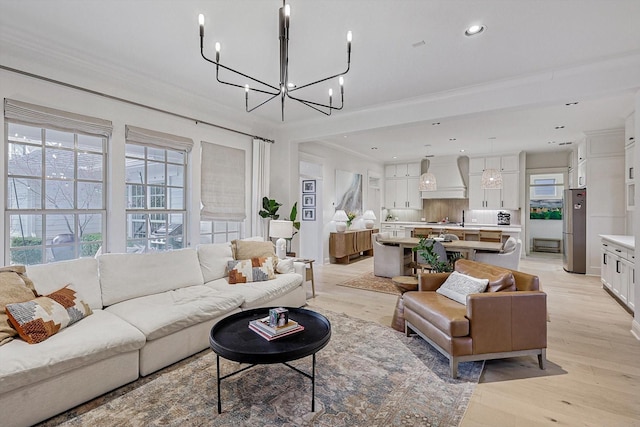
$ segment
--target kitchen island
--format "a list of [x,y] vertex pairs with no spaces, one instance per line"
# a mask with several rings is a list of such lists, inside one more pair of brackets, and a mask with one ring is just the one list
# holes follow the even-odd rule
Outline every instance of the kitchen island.
[[635,310],[635,292],[636,288],[635,279],[635,237],[624,235],[600,235],[602,245],[601,268],[601,280],[603,288],[618,302],[632,314]]
[[438,234],[443,233],[445,229],[461,230],[465,230],[465,240],[477,240],[477,236],[480,229],[489,229],[502,231],[503,235],[503,242],[511,236],[519,240],[522,229],[520,225],[503,225],[489,224],[467,223],[463,226],[458,223],[411,222],[395,221],[383,221],[381,224],[381,232],[390,232],[393,237],[411,237],[411,232],[416,228],[431,228]]

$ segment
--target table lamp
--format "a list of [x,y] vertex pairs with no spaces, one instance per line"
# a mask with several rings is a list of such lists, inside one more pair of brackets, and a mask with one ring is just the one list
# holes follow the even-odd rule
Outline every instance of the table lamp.
[[337,232],[345,232],[347,227],[346,221],[347,222],[349,218],[344,210],[337,210],[332,218],[335,223]]
[[286,239],[291,238],[293,234],[293,222],[285,220],[271,220],[269,227],[269,236],[278,239],[275,244],[276,248],[276,256],[281,259],[284,259],[286,256]]
[[364,213],[363,217],[364,223],[366,229],[371,229],[373,228],[376,217],[373,211],[371,210],[366,210]]

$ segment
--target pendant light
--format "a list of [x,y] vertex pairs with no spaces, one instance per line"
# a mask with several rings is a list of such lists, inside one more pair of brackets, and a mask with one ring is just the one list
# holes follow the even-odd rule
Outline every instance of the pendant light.
[[437,183],[436,178],[434,174],[430,172],[428,172],[429,168],[430,164],[429,160],[422,160],[427,163],[426,170],[428,171],[425,173],[421,174],[419,182],[419,191],[437,191]]
[[[485,190],[498,189],[503,189],[502,173],[497,169],[493,168],[487,168],[483,170],[481,181],[481,189]],[[491,153],[493,153],[493,140],[491,143]],[[494,139],[493,137],[489,139]]]

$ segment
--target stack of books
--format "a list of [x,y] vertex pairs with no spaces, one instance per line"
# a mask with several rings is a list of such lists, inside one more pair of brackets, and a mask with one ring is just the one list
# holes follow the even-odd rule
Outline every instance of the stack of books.
[[265,318],[254,320],[249,323],[249,328],[265,339],[269,341],[286,336],[297,333],[304,330],[304,327],[293,320],[289,319],[285,325],[273,327],[269,325],[269,317],[265,317]]

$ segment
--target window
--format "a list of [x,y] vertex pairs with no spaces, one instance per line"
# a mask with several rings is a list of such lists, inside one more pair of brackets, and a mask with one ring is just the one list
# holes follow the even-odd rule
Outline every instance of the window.
[[241,239],[244,235],[244,223],[237,221],[217,221],[201,220],[200,225],[200,243],[222,243],[231,241],[235,239]]
[[127,229],[127,252],[138,252],[170,250],[185,247],[185,219],[187,214],[186,207],[186,185],[185,174],[187,163],[187,154],[185,150],[153,147],[127,142],[125,151],[126,161],[125,179],[126,183]]
[[8,262],[12,264],[36,264],[94,255],[105,242],[106,231],[105,188],[106,153],[107,137],[86,134],[75,131],[67,131],[7,121],[6,130],[7,152],[7,178],[6,183],[7,199],[5,217],[8,230]]

